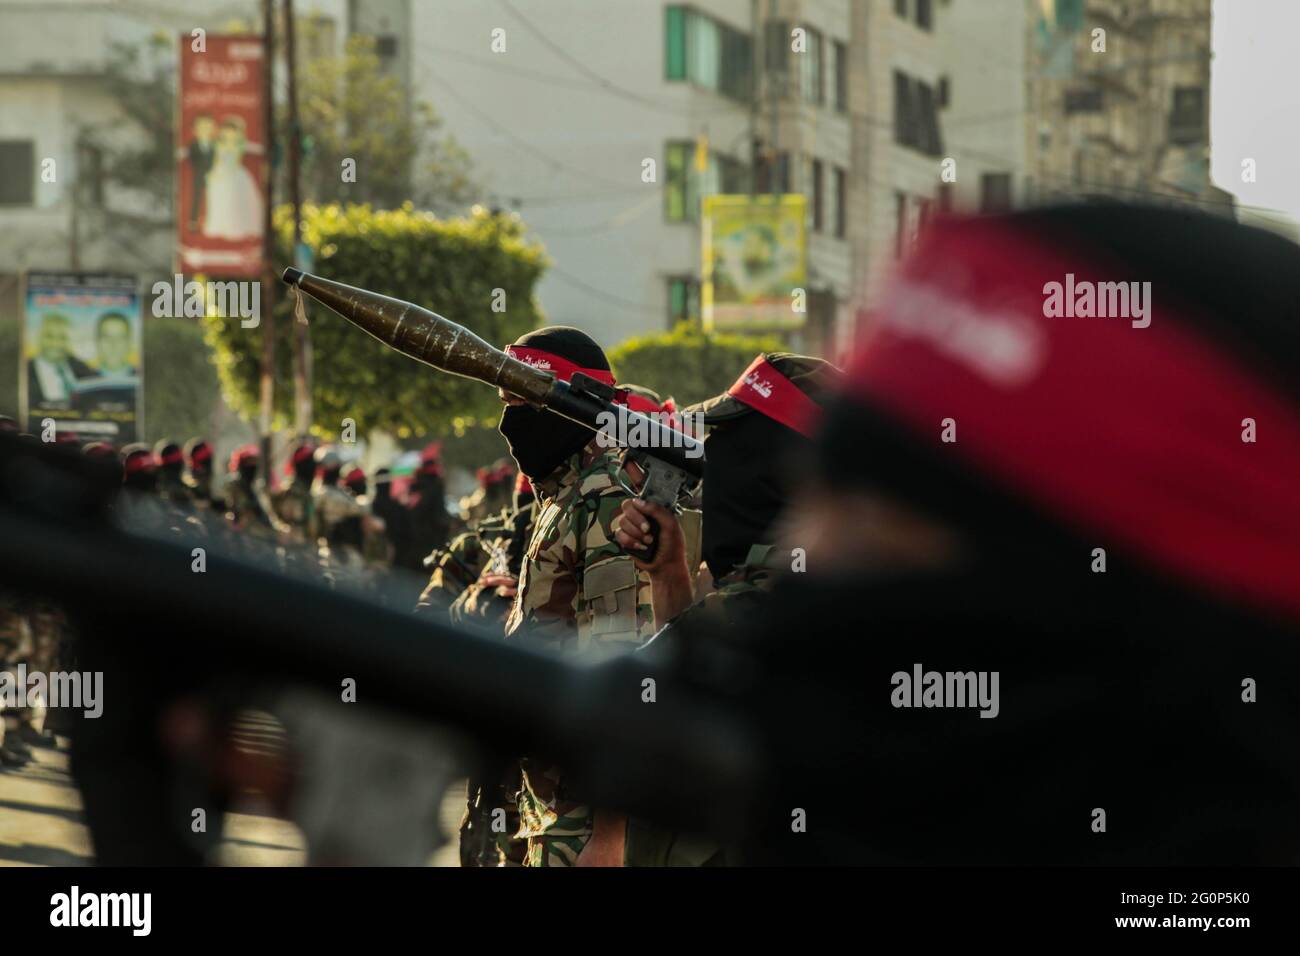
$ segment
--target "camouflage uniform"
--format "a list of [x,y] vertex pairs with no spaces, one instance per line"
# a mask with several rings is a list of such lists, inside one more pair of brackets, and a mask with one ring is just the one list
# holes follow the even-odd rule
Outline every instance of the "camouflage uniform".
[[[513,602],[496,594],[496,589],[480,585],[477,580],[486,572],[520,575],[524,548],[530,536],[537,505],[532,500],[513,513],[508,508],[478,523],[477,527],[454,538],[445,548],[435,550],[425,562],[434,569],[416,608],[417,613],[443,613],[454,623],[471,621],[501,628]],[[467,794],[467,809],[460,826],[461,866],[517,866],[523,863],[527,845],[514,836],[520,823],[515,797],[520,785],[520,769],[516,761],[497,779],[472,779]],[[505,810],[506,831],[500,833],[492,831],[496,808]]]
[[[596,656],[635,648],[650,636],[653,626],[649,579],[617,545],[612,526],[627,493],[618,483],[619,450],[601,448],[593,441],[548,479],[536,484],[540,509],[520,575],[516,599],[506,624],[506,637],[524,636],[558,651]],[[521,822],[517,837],[528,840],[527,863],[532,866],[573,865],[592,833],[592,809],[565,789],[560,768],[527,757],[521,761],[522,785],[518,801]]]
[[223,488],[223,495],[227,519],[239,529],[245,529],[264,536],[270,536],[275,527],[271,506],[261,482],[246,483],[238,473],[229,475]]
[[444,547],[434,550],[425,560],[426,566],[432,569],[430,581],[420,596],[416,611],[420,613],[435,611],[449,613],[452,606],[468,587],[475,583],[489,560],[480,538],[480,533],[490,536],[505,525],[508,516],[503,512],[484,521],[476,529],[460,533]]
[[270,506],[272,517],[293,534],[302,540],[310,543],[315,541],[319,534],[315,504],[310,485],[296,477],[290,483],[272,492],[270,496]]
[[483,521],[503,508],[509,508],[513,491],[513,469],[509,474],[496,477],[479,486],[474,492],[461,498],[459,502],[459,516],[461,521],[468,525]]
[[[539,508],[532,500],[512,513],[504,512],[505,517],[503,522],[485,522],[479,526],[479,552],[483,563],[480,573],[507,573],[518,577],[521,573],[526,546],[530,542]],[[493,588],[484,587],[475,580],[466,587],[450,606],[451,621],[458,623],[472,621],[502,627],[513,605],[512,600],[498,596]]]
[[312,497],[311,512],[315,535],[327,543],[321,551],[329,579],[334,582],[345,580],[355,586],[364,586],[368,584],[362,552],[362,520],[366,511],[351,494],[336,484],[318,483]]
[[189,512],[194,507],[193,496],[185,484],[183,477],[164,470],[160,470],[158,481],[157,493],[171,508],[185,512]]

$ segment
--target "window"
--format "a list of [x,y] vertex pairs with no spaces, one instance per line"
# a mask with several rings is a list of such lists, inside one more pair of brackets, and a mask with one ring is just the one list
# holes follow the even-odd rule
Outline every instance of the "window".
[[907,0],[894,0],[894,10],[897,15],[905,19],[907,18],[908,14]]
[[1172,108],[1169,123],[1169,140],[1175,144],[1193,144],[1204,140],[1205,107],[1203,89],[1199,87],[1177,87],[1173,92]]
[[698,220],[701,197],[706,195],[744,193],[749,191],[750,171],[744,163],[731,157],[713,153],[708,154],[706,171],[701,172],[696,168],[697,143],[693,141],[672,141],[665,145],[665,220],[671,222],[693,222]]
[[936,90],[936,104],[939,109],[946,108],[950,105],[950,82],[949,77],[945,76],[939,79]]
[[1103,90],[1099,87],[1086,87],[1084,88],[1068,89],[1064,91],[1063,102],[1064,111],[1067,115],[1079,113],[1098,113],[1103,111],[1104,105],[1104,99]]
[[942,155],[942,138],[938,124],[937,102],[933,88],[896,70],[894,76],[894,130],[896,142],[931,156]]
[[672,4],[665,9],[665,79],[671,81],[688,81],[739,100],[747,100],[750,95],[752,70],[752,43],[747,33],[737,30],[692,9]]
[[811,159],[808,166],[809,178],[806,194],[809,200],[809,210],[811,227],[814,232],[822,232],[824,224],[824,172],[823,163],[816,159]]
[[382,59],[390,59],[395,58],[398,54],[398,38],[393,35],[381,35],[376,37],[376,45],[375,50],[377,55]]
[[918,27],[929,32],[932,28],[932,0],[916,0],[916,13],[915,20]]
[[749,168],[742,162],[730,157],[719,155],[713,155],[710,161],[712,166],[716,166],[716,191],[725,194],[738,194],[748,192],[750,183]]
[[85,199],[95,206],[103,206],[105,197],[105,167],[103,150],[97,146],[82,143],[80,154],[78,177]]
[[665,219],[670,222],[683,222],[695,220],[696,212],[695,206],[696,200],[691,165],[695,147],[694,143],[687,141],[669,142],[666,147],[665,170]]
[[907,240],[907,196],[901,192],[895,192],[895,217],[896,221],[895,250],[895,258],[901,258],[906,248]]
[[0,206],[30,206],[34,204],[35,184],[34,142],[29,140],[21,141],[0,141]]
[[668,326],[671,330],[678,322],[698,319],[700,314],[699,302],[700,284],[694,276],[673,276],[667,278]]
[[836,41],[832,43],[832,65],[834,88],[834,109],[839,112],[848,112],[848,71],[849,67],[847,46],[843,43]]
[[823,53],[824,43],[822,33],[810,27],[806,29],[807,47],[801,58],[801,83],[804,101],[818,106],[825,103]]
[[753,70],[752,41],[748,34],[725,27],[721,27],[721,61],[718,91],[734,99],[745,101],[749,100],[751,95]]
[[834,167],[832,181],[832,205],[834,212],[834,234],[836,238],[845,238],[847,230],[847,177],[844,168]]
[[788,70],[788,61],[790,53],[791,34],[789,22],[779,20],[768,20],[765,25],[765,64],[768,72],[780,74],[785,74]]
[[721,39],[719,27],[713,20],[688,11],[686,38],[687,68],[689,79],[696,83],[709,89],[718,89],[721,63]]
[[1011,176],[1007,173],[984,173],[981,178],[981,203],[980,208],[982,213],[997,213],[1009,211],[1012,207],[1011,186]]
[[[781,151],[776,154],[774,165],[770,154],[761,157],[755,169],[755,179],[754,192],[768,193],[774,190],[778,193],[790,193],[790,160],[788,152]],[[775,186],[772,179],[775,178]]]

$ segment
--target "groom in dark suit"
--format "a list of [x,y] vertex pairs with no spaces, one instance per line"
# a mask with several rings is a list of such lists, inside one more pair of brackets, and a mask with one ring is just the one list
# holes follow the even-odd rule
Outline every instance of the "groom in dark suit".
[[194,118],[193,129],[194,136],[188,148],[188,155],[191,171],[191,200],[188,221],[188,229],[192,232],[198,230],[206,191],[206,178],[213,165],[216,128],[215,118],[207,114],[200,114]]

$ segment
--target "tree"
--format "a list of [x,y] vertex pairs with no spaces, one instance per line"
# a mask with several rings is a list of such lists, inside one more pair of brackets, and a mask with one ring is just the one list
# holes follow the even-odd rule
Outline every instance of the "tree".
[[680,407],[698,402],[725,391],[760,352],[782,351],[784,346],[778,338],[771,336],[705,335],[696,323],[680,322],[671,332],[653,334],[629,339],[610,351],[609,358],[618,380],[653,389],[665,398],[672,396]]
[[211,429],[218,388],[217,376],[210,362],[204,345],[202,328],[192,318],[160,318],[146,314],[143,325],[144,363],[144,423],[147,437],[151,442],[165,436],[181,442],[194,435],[206,433]]
[[[383,72],[374,37],[355,35],[349,38],[342,56],[300,57],[299,108],[303,139],[302,179],[304,199],[320,203],[367,203],[378,208],[395,208],[408,201],[446,215],[464,208],[477,197],[477,188],[471,180],[469,156],[452,137],[440,134],[442,124],[433,106],[421,100],[408,105],[399,80]],[[299,24],[309,35],[302,48],[311,49],[311,20]],[[287,142],[290,134],[286,120],[280,142]]]
[[[443,314],[494,344],[503,345],[539,324],[540,314],[532,293],[547,263],[540,247],[527,239],[519,218],[490,214],[478,207],[466,218],[443,220],[407,205],[399,209],[376,211],[367,206],[307,205],[303,208],[303,240],[316,252],[316,271],[328,278],[412,302]],[[499,408],[494,390],[486,385],[433,370],[394,351],[329,311],[306,300],[312,329],[314,433],[331,438],[340,432],[344,418],[354,420],[358,436],[379,428],[402,438],[444,435],[496,416]],[[248,419],[257,415],[261,328],[243,328],[237,318],[206,317],[206,336],[228,405]],[[290,292],[277,307],[277,382],[291,382],[289,343],[295,296]],[[280,262],[288,262],[292,224],[287,206],[278,208],[275,215]],[[292,418],[291,388],[276,389],[278,427]]]
[[[84,240],[107,239],[117,247],[119,259],[126,253],[149,265],[155,264],[147,240],[151,235],[174,228],[173,214],[175,161],[173,135],[175,100],[175,40],[165,33],[156,33],[147,41],[137,45],[111,42],[100,90],[114,99],[127,123],[118,118],[77,125],[75,138],[80,174],[73,188]],[[135,197],[133,202],[112,204],[113,197]]]

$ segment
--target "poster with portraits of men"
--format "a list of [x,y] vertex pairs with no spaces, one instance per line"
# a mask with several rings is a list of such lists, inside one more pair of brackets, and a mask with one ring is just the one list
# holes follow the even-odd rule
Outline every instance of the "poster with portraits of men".
[[136,440],[142,432],[142,311],[136,276],[78,273],[28,272],[24,281],[20,382],[20,406],[26,430],[40,436],[47,430],[44,421],[52,418],[56,433],[75,433],[80,441],[104,440],[119,446]]

